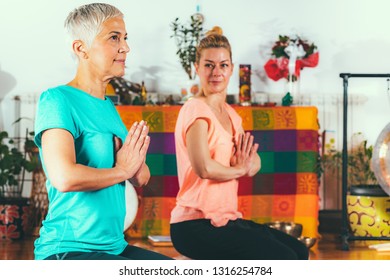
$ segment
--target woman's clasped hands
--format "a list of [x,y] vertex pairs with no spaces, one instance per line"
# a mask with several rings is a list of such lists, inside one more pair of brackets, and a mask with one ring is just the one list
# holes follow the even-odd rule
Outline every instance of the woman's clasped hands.
[[150,136],[148,136],[149,128],[144,120],[139,121],[141,122],[134,122],[129,131],[126,138],[124,143],[122,144],[119,138],[115,137],[115,141],[116,159],[115,167],[121,169],[126,175],[127,179],[131,178],[139,171],[146,159],[147,152],[150,142]]
[[259,145],[256,143],[254,143],[254,137],[248,132],[238,135],[237,139],[235,139],[235,142],[233,155],[230,161],[231,166],[238,167],[242,167],[245,171],[245,176],[252,176],[257,173],[259,168],[256,167],[255,161],[259,159],[256,156]]

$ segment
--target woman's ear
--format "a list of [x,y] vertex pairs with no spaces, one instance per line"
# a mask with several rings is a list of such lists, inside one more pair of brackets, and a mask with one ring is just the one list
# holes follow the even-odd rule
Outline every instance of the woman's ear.
[[87,59],[88,57],[85,46],[85,43],[83,41],[79,40],[74,40],[72,44],[72,48],[74,52],[79,59]]
[[196,73],[198,74],[198,72],[199,64],[195,62],[194,64]]

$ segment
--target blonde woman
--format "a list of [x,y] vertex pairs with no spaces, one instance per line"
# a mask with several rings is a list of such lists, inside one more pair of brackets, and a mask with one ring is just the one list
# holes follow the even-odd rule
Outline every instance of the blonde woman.
[[229,42],[219,27],[214,27],[201,42],[197,48],[196,69],[201,85],[201,93],[184,104],[179,113],[175,131],[175,138],[179,185],[180,189],[177,196],[177,203],[171,214],[171,236],[173,244],[177,251],[190,258],[197,259],[308,259],[308,249],[294,237],[266,226],[242,219],[242,215],[237,209],[238,178],[245,176],[253,176],[260,170],[261,162],[257,152],[258,144],[254,143],[253,136],[243,131],[241,119],[234,109],[226,103],[227,87],[233,71],[232,54]]

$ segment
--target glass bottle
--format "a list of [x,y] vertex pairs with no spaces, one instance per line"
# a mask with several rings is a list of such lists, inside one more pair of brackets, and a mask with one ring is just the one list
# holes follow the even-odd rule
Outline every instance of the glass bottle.
[[147,91],[145,86],[144,81],[142,81],[141,88],[141,99],[143,104],[145,104],[147,100]]

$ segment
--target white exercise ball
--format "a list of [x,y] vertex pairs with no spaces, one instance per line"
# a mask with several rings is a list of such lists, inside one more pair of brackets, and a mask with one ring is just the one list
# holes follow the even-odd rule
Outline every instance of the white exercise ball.
[[126,214],[124,224],[124,231],[125,231],[131,226],[135,219],[138,209],[138,197],[136,192],[132,184],[127,180],[126,179],[125,190],[126,211]]

